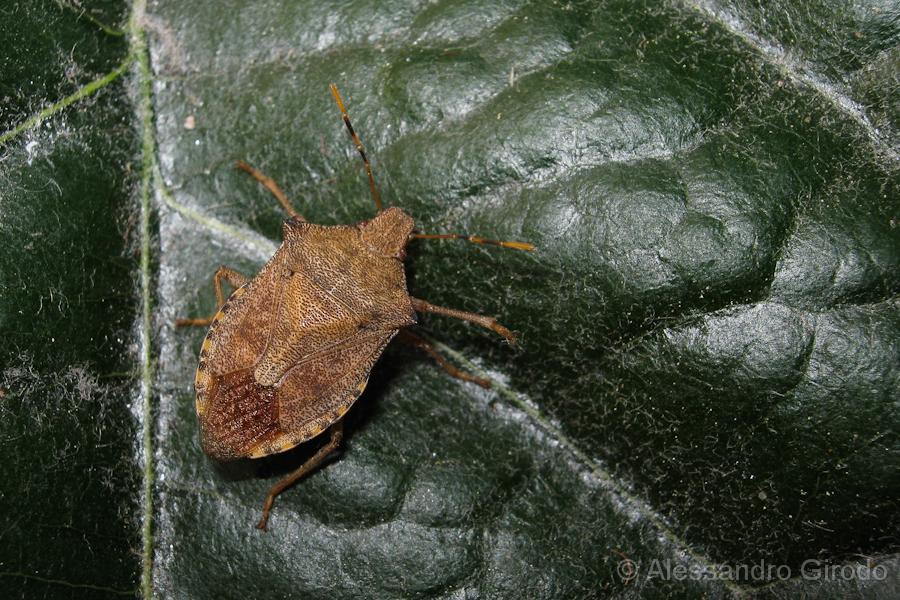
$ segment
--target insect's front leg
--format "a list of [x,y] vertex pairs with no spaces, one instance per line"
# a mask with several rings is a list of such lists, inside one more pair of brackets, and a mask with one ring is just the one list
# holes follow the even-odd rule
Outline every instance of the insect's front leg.
[[[250,278],[237,271],[221,265],[214,275],[213,280],[217,301],[216,312],[220,309],[226,300],[222,289],[222,278],[226,281],[235,289],[244,285],[250,281]],[[212,322],[216,314],[214,311],[213,315],[207,318],[191,319],[176,319],[175,323],[176,327],[189,326],[209,326]]]
[[268,190],[269,190],[289,215],[290,216],[300,221],[306,221],[295,209],[285,194],[274,180],[245,162],[238,160],[235,167],[251,175]]

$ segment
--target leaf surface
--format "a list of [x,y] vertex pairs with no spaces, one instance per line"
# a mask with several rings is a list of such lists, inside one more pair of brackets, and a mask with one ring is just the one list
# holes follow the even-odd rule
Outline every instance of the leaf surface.
[[[889,597],[898,590],[900,370],[900,202],[897,191],[897,7],[818,2],[798,8],[741,3],[515,2],[186,3],[162,0],[134,6],[130,37],[115,34],[127,11],[98,5],[85,17],[66,4],[18,10],[33,20],[35,59],[12,58],[0,173],[2,254],[0,325],[12,343],[4,357],[4,453],[14,455],[0,500],[9,515],[23,493],[38,521],[109,536],[100,553],[95,538],[46,554],[46,535],[28,536],[25,520],[8,519],[2,580],[14,590],[82,590],[49,579],[127,591],[144,572],[145,590],[162,597],[745,597]],[[495,382],[490,392],[451,379],[409,348],[392,345],[373,371],[369,387],[349,414],[342,455],[278,498],[267,535],[253,529],[267,488],[314,452],[318,441],[271,459],[217,467],[199,449],[192,385],[203,331],[174,329],[175,317],[204,317],[216,309],[211,277],[221,263],[252,276],[279,244],[283,213],[270,194],[232,165],[244,159],[277,180],[305,218],[321,224],[353,223],[375,214],[365,176],[326,86],[340,87],[387,204],[406,209],[425,233],[457,232],[533,242],[539,250],[527,253],[449,241],[414,241],[407,264],[410,293],[434,303],[496,316],[521,335],[518,349],[472,326],[429,315],[420,327],[453,362]],[[70,107],[51,108],[98,80],[104,82]],[[81,35],[78,52],[63,60],[60,41]],[[811,570],[819,559],[845,569],[826,576]],[[49,486],[68,491],[55,518]],[[38,126],[21,124],[48,105],[52,114]],[[782,569],[767,573],[730,571],[758,564]],[[68,61],[79,66],[72,81],[59,77]],[[122,64],[130,65],[128,89],[116,75]],[[142,372],[153,380],[149,397],[135,374]],[[57,454],[60,474],[40,466]],[[126,553],[141,547],[142,567]],[[153,529],[136,532],[149,513]]]

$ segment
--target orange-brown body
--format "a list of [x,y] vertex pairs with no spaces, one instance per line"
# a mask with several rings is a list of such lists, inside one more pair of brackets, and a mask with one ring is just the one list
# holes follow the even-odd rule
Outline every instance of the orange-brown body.
[[[378,214],[371,220],[348,226],[311,225],[300,216],[274,180],[241,160],[235,166],[251,175],[273,194],[291,218],[283,224],[283,243],[253,280],[222,265],[213,277],[219,311],[211,318],[176,319],[176,326],[210,326],[203,343],[195,379],[196,403],[203,449],[208,456],[219,461],[266,456],[291,449],[328,429],[331,437],[316,453],[269,490],[257,528],[265,530],[275,497],[319,465],[340,446],[343,435],[343,416],[365,388],[371,369],[390,340],[404,327],[416,324],[416,312],[438,314],[474,323],[498,333],[513,345],[516,335],[492,317],[441,306],[408,295],[404,270],[405,248],[410,239],[456,239],[529,251],[535,248],[529,243],[489,239],[456,233],[427,234],[413,233],[413,219],[399,208],[383,209],[369,162],[334,83],[330,87],[347,129],[363,161]],[[406,330],[401,338],[431,356],[450,376],[488,388],[491,382],[455,368],[426,340]],[[227,301],[222,291],[222,278],[236,288]]]
[[412,218],[398,208],[388,208],[371,220],[354,225],[321,226],[294,219],[284,221],[282,245],[254,279],[235,290],[216,314],[203,344],[195,380],[197,410],[204,452],[216,460],[255,458],[282,452],[312,438],[340,419],[364,390],[371,368],[399,329],[416,323],[416,316],[407,289],[404,269],[405,247],[414,226]]

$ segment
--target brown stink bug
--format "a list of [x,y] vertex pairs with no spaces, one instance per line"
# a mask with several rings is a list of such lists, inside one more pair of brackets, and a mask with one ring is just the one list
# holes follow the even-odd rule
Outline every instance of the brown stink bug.
[[[514,344],[515,335],[493,318],[434,305],[408,295],[403,262],[407,243],[412,239],[456,239],[533,251],[532,244],[492,240],[458,234],[414,234],[414,220],[398,207],[383,209],[368,160],[334,83],[330,88],[350,135],[364,163],[377,212],[375,218],[352,225],[325,226],[308,223],[295,210],[274,181],[243,162],[236,164],[270,190],[290,216],[283,224],[283,243],[253,280],[223,265],[213,277],[218,310],[210,319],[177,319],[176,325],[210,326],[202,345],[195,381],[196,403],[202,446],[207,455],[218,461],[263,457],[289,450],[330,428],[330,440],[312,457],[270,489],[257,528],[265,529],[274,498],[317,466],[340,445],[342,437],[342,417],[365,389],[371,368],[394,335],[426,352],[451,375],[489,388],[489,382],[456,369],[424,339],[403,329],[417,323],[416,312],[429,312],[457,318],[491,329]],[[223,278],[235,289],[226,301],[222,288]]]

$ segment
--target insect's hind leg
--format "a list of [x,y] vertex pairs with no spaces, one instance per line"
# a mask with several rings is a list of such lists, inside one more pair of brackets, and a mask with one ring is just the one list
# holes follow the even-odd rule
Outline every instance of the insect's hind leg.
[[289,215],[294,218],[301,221],[306,221],[293,207],[291,203],[276,182],[271,178],[242,160],[236,162],[235,167],[251,175],[261,184],[274,195],[277,200]]
[[256,527],[266,532],[268,518],[276,496],[305,476],[314,469],[339,447],[343,437],[343,421],[339,420],[332,425],[330,431],[331,436],[328,442],[323,446],[309,459],[297,469],[289,474],[273,486],[266,497],[261,518]]
[[400,330],[397,340],[415,347],[421,350],[427,354],[450,376],[465,381],[473,383],[487,389],[491,388],[491,383],[488,379],[477,377],[458,368],[452,364],[430,343],[419,335],[407,330]]
[[[217,301],[216,312],[225,304],[225,297],[222,288],[222,278],[226,281],[235,289],[241,287],[250,281],[248,277],[237,271],[221,265],[217,270],[213,277],[214,287]],[[176,319],[175,323],[176,327],[189,326],[209,326],[215,318],[215,313],[208,318],[192,319]]]

